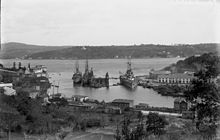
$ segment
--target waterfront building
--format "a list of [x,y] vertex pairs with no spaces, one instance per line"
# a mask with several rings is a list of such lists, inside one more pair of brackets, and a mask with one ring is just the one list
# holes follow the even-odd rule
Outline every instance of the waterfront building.
[[0,83],[0,88],[4,94],[11,96],[11,95],[15,95],[16,93],[16,92],[13,88],[13,87],[12,83]]
[[190,84],[191,82],[194,78],[194,76],[190,74],[176,73],[174,74],[158,75],[157,82],[163,84]]
[[73,95],[72,99],[74,100],[72,101],[76,101],[83,102],[89,99],[88,96],[78,95]]
[[26,68],[25,67],[21,67],[21,63],[19,63],[19,68],[16,68],[14,63],[14,66],[11,68],[3,68],[5,67],[0,68],[0,72],[1,82],[7,83],[11,83],[15,81],[19,81],[20,79],[20,78],[24,77]]
[[70,102],[68,102],[68,106],[72,108],[73,110],[88,111],[89,111],[95,108],[96,106],[96,104],[85,103],[72,101]]
[[174,102],[174,110],[180,111],[180,112],[188,110],[188,104],[184,98],[176,98]]
[[123,110],[130,107],[133,107],[133,103],[134,101],[133,100],[123,99],[117,99],[113,100],[111,104],[113,105],[111,106],[115,106],[121,108]]
[[149,108],[149,105],[145,103],[140,103],[137,105],[135,105],[135,109],[142,110]]
[[13,86],[13,84],[11,83],[0,83],[0,87],[7,87],[12,88]]
[[37,76],[35,77],[48,77],[47,71],[47,67],[43,65],[36,65],[36,66],[32,68],[33,73]]
[[121,114],[122,112],[122,111],[120,107],[112,106],[109,106],[105,107],[104,113],[105,111],[105,113],[114,114]]

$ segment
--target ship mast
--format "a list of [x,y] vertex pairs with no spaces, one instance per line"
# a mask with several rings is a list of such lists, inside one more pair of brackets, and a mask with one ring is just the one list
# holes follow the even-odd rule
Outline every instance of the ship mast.
[[79,64],[77,59],[75,64],[76,72],[77,74],[79,71]]
[[87,73],[89,71],[88,60],[86,49],[85,45],[82,49],[83,50],[85,51],[86,55],[86,60],[85,69],[85,73]]
[[86,60],[85,69],[85,73],[87,73],[89,71],[88,60],[87,58]]
[[127,66],[127,70],[131,70],[131,56],[129,56],[128,59]]

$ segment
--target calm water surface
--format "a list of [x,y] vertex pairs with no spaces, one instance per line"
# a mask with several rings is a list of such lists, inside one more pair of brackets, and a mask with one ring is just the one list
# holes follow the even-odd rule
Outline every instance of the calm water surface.
[[[142,103],[146,103],[152,106],[169,107],[173,107],[174,98],[170,97],[161,96],[154,91],[150,89],[145,89],[141,87],[137,87],[137,89],[133,91],[127,89],[121,86],[110,86],[110,89],[105,88],[101,88],[97,89],[80,87],[73,87],[72,80],[72,75],[74,70],[75,60],[0,60],[1,63],[5,66],[11,67],[14,61],[17,62],[22,62],[22,65],[27,66],[29,62],[33,66],[41,64],[47,66],[50,77],[50,81],[60,85],[59,92],[63,94],[64,96],[69,97],[73,95],[85,95],[93,99],[96,99],[100,101],[105,100],[106,102],[111,101],[118,98],[129,99],[134,100],[134,104]],[[119,72],[125,72],[127,68],[126,61],[128,60],[124,59],[97,59],[93,60],[89,60],[89,67],[93,67],[94,74],[98,77],[101,76],[105,76],[105,73],[108,72],[110,77],[119,77]],[[152,59],[132,59],[132,67],[135,75],[147,75],[151,69],[157,70],[176,62],[182,58],[154,58]],[[80,70],[84,73],[85,60],[79,60]],[[110,85],[119,82],[119,80],[110,80]],[[52,93],[52,90],[48,91]]]

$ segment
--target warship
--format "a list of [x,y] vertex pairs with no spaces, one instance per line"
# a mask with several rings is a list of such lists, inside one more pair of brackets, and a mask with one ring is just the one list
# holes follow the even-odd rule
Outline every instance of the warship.
[[72,77],[73,83],[74,85],[79,84],[81,84],[82,80],[82,74],[79,70],[79,66],[78,61],[76,61],[75,68],[75,72]]
[[89,86],[92,78],[94,77],[93,73],[93,69],[91,67],[91,70],[89,70],[88,61],[88,59],[86,59],[85,70],[85,71],[82,78],[82,86]]
[[127,70],[125,74],[121,75],[120,74],[119,80],[120,78],[120,84],[130,89],[134,89],[136,88],[138,84],[138,80],[137,79],[134,75],[131,67],[131,63],[130,59],[127,63]]

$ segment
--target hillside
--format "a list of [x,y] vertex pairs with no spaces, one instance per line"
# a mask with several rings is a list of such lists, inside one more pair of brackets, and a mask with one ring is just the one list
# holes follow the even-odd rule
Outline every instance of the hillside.
[[80,46],[41,46],[22,44],[18,44],[18,42],[15,46],[12,42],[4,45],[5,49],[2,54],[0,58],[14,58],[37,59],[77,59],[75,58],[82,59],[87,58],[92,59],[96,59],[119,58],[125,58],[128,56],[132,56],[132,58],[146,58],[159,57],[163,58],[172,57],[186,57],[194,55],[197,55],[209,52],[216,52],[217,44],[205,44],[183,45],[164,45],[144,44],[140,45],[120,46],[88,46],[84,47]]
[[59,46],[61,47],[53,46],[44,46],[36,45],[32,45],[21,43],[14,42],[10,42],[10,43],[1,44],[0,58],[3,59],[8,59],[19,58],[23,58],[34,53],[48,51],[62,49],[66,47],[67,46]]
[[[218,62],[218,64],[213,64],[216,66],[220,68],[219,62],[220,62],[220,56],[219,58],[216,54],[210,53],[206,53],[200,56],[193,56],[189,57],[184,60],[180,60],[175,64],[173,64],[169,66],[164,68],[163,70],[168,70],[174,72],[182,73],[186,71],[197,72],[201,69],[204,68],[204,65],[211,64],[215,62]],[[217,60],[219,61],[215,61],[216,60]]]

